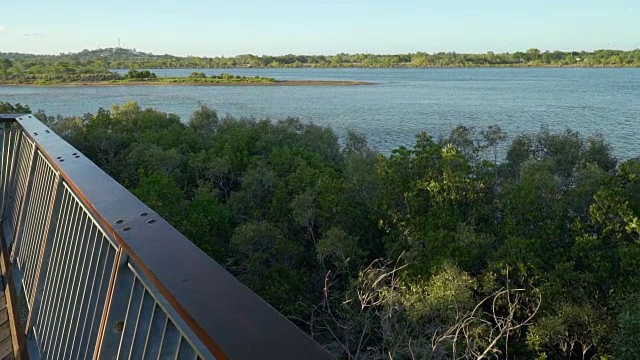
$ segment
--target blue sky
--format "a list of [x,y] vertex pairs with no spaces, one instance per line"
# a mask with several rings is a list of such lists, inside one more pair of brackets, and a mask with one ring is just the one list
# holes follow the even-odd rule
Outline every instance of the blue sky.
[[0,6],[0,52],[12,51],[50,54],[116,46],[119,38],[125,47],[156,53],[205,56],[228,56],[246,53],[263,54],[334,54],[340,52],[396,53],[449,51],[483,53],[490,50],[496,52],[512,52],[535,47],[544,50],[589,50],[605,48],[628,49],[640,48],[640,0],[540,0],[536,1],[470,0],[394,0],[265,0],[206,1],[202,0],[63,0],[3,0]]

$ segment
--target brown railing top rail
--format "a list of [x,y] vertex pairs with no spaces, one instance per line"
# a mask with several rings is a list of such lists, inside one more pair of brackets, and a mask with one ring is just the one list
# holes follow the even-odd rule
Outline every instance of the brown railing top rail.
[[0,121],[16,121],[95,216],[97,221],[105,228],[151,281],[156,289],[168,302],[208,349],[219,359],[333,359],[328,352],[198,248],[183,235],[77,150],[32,115],[0,114]]

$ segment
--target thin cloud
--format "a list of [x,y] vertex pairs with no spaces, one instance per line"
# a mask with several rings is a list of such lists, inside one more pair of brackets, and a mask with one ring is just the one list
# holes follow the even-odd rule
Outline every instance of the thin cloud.
[[0,32],[3,32],[6,28],[7,27],[1,26],[0,27]]
[[26,37],[41,37],[45,35],[42,33],[27,33],[23,35]]

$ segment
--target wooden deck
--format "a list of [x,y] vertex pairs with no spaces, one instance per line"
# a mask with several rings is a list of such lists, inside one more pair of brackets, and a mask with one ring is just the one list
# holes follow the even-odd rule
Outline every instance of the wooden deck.
[[0,291],[0,359],[7,360],[11,359],[15,359],[13,348],[13,340],[9,318],[10,315],[7,308],[7,301],[5,294],[4,277],[0,277],[0,284],[2,291]]

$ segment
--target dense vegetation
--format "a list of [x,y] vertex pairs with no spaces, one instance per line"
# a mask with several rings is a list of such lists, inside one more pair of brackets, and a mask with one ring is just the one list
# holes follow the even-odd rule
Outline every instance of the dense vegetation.
[[12,73],[18,71],[27,72],[34,67],[54,67],[49,72],[62,73],[66,64],[81,67],[100,73],[109,69],[172,68],[223,68],[246,67],[421,67],[538,67],[542,66],[557,67],[563,66],[576,67],[640,67],[640,49],[629,51],[618,50],[576,51],[543,51],[533,48],[523,52],[505,53],[496,53],[489,51],[484,54],[461,54],[453,52],[442,52],[430,54],[422,52],[386,55],[363,54],[309,55],[258,56],[250,54],[239,55],[232,57],[180,57],[169,55],[155,55],[122,48],[111,48],[56,55],[37,55],[14,53],[0,53],[0,76],[7,71],[8,66],[2,64],[2,58],[12,62],[14,69]]
[[[617,161],[601,136],[584,137],[576,132],[551,133],[543,128],[538,134],[519,135],[508,147],[505,160],[497,164],[497,152],[506,135],[496,126],[478,130],[461,126],[453,129],[448,137],[436,140],[425,133],[418,134],[413,148],[400,147],[387,156],[375,153],[360,134],[349,133],[341,143],[332,130],[290,118],[275,122],[247,118],[219,117],[216,112],[202,105],[185,124],[176,116],[129,103],[74,118],[49,117],[40,111],[39,117],[184,233],[192,241],[341,359],[449,359],[490,357],[528,359],[640,359],[640,160]],[[0,103],[0,113],[27,109]]]
[[223,73],[217,76],[213,75],[207,76],[202,73],[194,73],[187,77],[157,77],[155,73],[148,70],[138,70],[133,68],[123,75],[110,70],[102,60],[93,60],[86,62],[75,62],[60,60],[26,61],[20,60],[12,60],[0,57],[0,84],[15,84],[50,85],[72,83],[100,83],[119,84],[147,82],[160,83],[216,84],[223,83],[273,83],[276,79],[257,76],[253,77],[239,76]]

